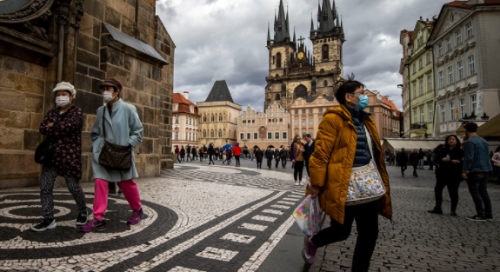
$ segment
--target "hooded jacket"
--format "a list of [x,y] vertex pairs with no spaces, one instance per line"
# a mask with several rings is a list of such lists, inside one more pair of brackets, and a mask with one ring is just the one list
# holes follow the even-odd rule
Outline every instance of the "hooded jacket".
[[[319,195],[319,201],[322,208],[330,217],[341,224],[344,224],[345,212],[345,203],[356,151],[358,133],[353,123],[351,114],[345,106],[343,105],[336,108],[331,108],[324,114],[322,122],[320,124],[315,145],[315,150],[310,159],[309,164],[310,179],[311,185],[321,187],[322,189]],[[392,210],[388,175],[386,169],[379,137],[375,124],[371,115],[364,119],[365,125],[374,141],[374,155],[377,166],[387,191],[385,195],[378,201],[378,210],[380,214],[387,218],[392,219]]]

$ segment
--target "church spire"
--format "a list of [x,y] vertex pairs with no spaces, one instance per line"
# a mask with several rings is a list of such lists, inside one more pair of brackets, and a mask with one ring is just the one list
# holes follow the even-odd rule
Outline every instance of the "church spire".
[[280,0],[280,4],[278,12],[278,17],[276,21],[275,22],[274,28],[275,32],[274,39],[275,43],[277,43],[285,41],[285,39],[290,38],[289,30],[288,13],[285,15],[283,0]]
[[296,36],[295,25],[294,28],[294,32],[293,39],[293,43],[296,43]]
[[268,21],[268,30],[267,39],[267,43],[269,46],[271,42],[270,33],[270,24]]
[[[319,9],[318,18],[319,24],[320,22],[319,29],[317,29],[321,32],[328,32],[332,30],[335,26],[336,12],[332,7],[330,3],[330,0],[323,0],[323,5],[321,9]],[[333,2],[333,3],[335,7],[335,2]]]

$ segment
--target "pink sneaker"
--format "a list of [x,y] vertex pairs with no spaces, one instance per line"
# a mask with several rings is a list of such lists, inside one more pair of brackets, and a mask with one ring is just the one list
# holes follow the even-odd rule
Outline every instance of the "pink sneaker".
[[305,262],[310,265],[311,265],[314,263],[316,251],[317,251],[317,247],[313,245],[314,244],[310,241],[310,237],[306,236],[304,240],[304,244],[303,255],[302,253]]
[[80,231],[86,233],[97,231],[105,231],[106,229],[106,222],[103,220],[98,220],[94,218],[94,219],[86,224],[80,228]]
[[143,215],[143,212],[142,208],[138,211],[134,211],[127,221],[127,224],[132,225],[134,225],[140,223],[141,219]]

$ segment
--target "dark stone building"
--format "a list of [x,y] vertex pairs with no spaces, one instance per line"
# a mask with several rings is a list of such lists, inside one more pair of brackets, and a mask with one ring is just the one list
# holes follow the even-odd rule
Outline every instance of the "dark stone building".
[[122,99],[136,106],[144,126],[144,141],[136,151],[136,164],[140,177],[159,176],[161,168],[173,166],[171,152],[173,76],[175,44],[159,17],[155,15],[156,0],[2,0],[0,6],[0,188],[30,186],[38,184],[40,168],[33,160],[34,151],[43,138],[38,131],[39,125],[46,112],[54,106],[52,90],[58,81],[67,81],[73,84],[77,90],[76,105],[82,108],[85,114],[83,133],[83,182],[92,180],[90,148],[90,131],[95,118],[96,109],[103,104],[98,85],[105,77],[117,77],[124,86]]

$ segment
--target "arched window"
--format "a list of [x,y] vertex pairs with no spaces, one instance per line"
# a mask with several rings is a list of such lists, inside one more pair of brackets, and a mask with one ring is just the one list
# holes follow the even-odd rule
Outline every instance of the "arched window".
[[329,58],[329,49],[328,45],[323,45],[322,50],[322,59],[324,59],[324,60]]
[[219,134],[218,132],[219,136],[217,137],[222,138],[222,131],[223,130],[219,129]]
[[211,121],[214,122],[215,122],[215,118],[213,114],[211,116]]
[[307,88],[303,85],[299,85],[294,91],[294,99],[301,97],[307,98]]
[[207,122],[207,120],[206,115],[203,115],[203,122]]
[[206,130],[203,130],[203,138],[206,138],[207,137],[207,133]]
[[280,99],[280,94],[276,94],[275,99],[275,100],[279,101]]
[[223,120],[222,114],[219,114],[219,121],[222,122]]
[[324,87],[327,87],[328,85],[328,81],[326,80],[324,80]]
[[277,53],[276,58],[277,59],[276,62],[277,62],[276,65],[277,68],[281,68],[282,64],[281,66],[281,53]]
[[210,136],[211,134],[211,138],[214,138],[215,137],[215,133],[213,129],[212,128],[211,132]]

